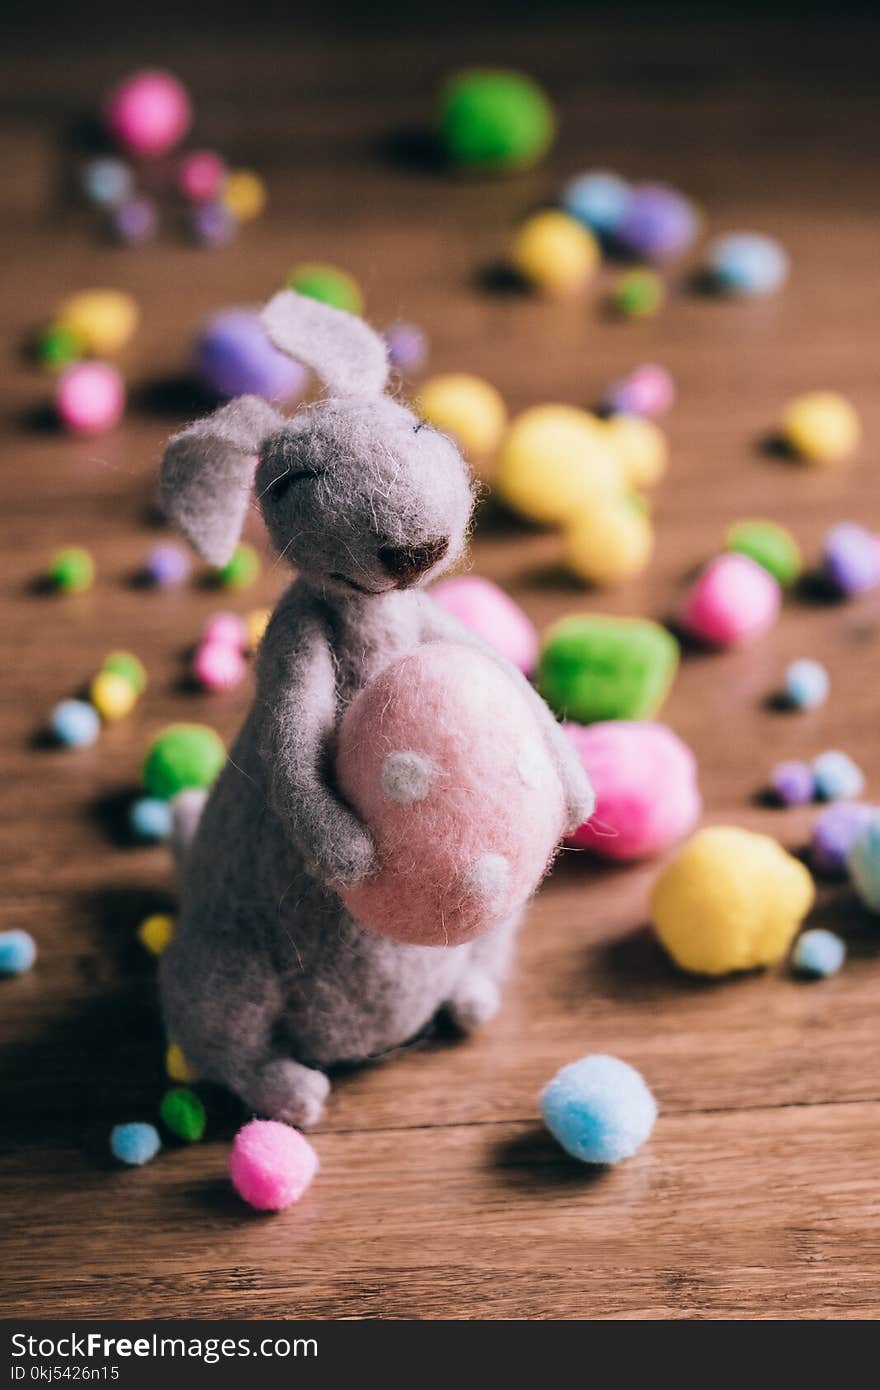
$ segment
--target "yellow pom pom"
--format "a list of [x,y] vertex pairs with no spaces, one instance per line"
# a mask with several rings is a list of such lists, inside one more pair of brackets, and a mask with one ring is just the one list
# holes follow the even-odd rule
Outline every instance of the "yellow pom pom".
[[190,1067],[180,1047],[175,1043],[170,1043],[167,1048],[165,1062],[167,1076],[178,1083],[189,1084],[194,1083],[198,1078]]
[[483,457],[493,452],[497,447],[507,422],[507,412],[503,399],[495,387],[479,377],[462,373],[451,373],[432,377],[424,383],[415,404],[416,412],[435,428],[454,437],[468,459]]
[[262,639],[271,616],[271,610],[268,608],[254,609],[246,615],[245,619],[247,650],[251,652],[255,651]]
[[805,394],[791,401],[784,414],[781,426],[782,437],[792,450],[806,461],[822,464],[839,462],[854,450],[862,436],[859,418],[852,405],[840,394],[828,391]]
[[540,290],[553,294],[564,294],[578,290],[592,277],[600,261],[600,249],[595,237],[576,220],[559,211],[543,211],[531,217],[521,226],[514,239],[511,250],[511,262],[522,277]]
[[125,677],[111,670],[102,670],[91,681],[89,695],[91,703],[105,722],[112,722],[126,716],[136,704],[137,692]]
[[642,572],[651,557],[654,542],[653,529],[645,510],[636,499],[624,496],[600,499],[575,517],[566,531],[566,563],[576,576],[599,586],[611,586],[622,583]]
[[62,302],[57,317],[57,324],[77,338],[87,353],[101,357],[114,355],[124,347],[136,330],[139,319],[139,308],[131,295],[118,290],[98,289],[81,291],[70,296]]
[[224,185],[221,197],[226,208],[238,222],[249,222],[259,217],[264,210],[267,199],[266,188],[261,178],[253,172],[246,169],[229,172]]
[[634,488],[654,486],[663,476],[667,468],[668,450],[666,438],[662,430],[651,421],[634,415],[619,414],[611,417],[604,423],[606,441],[621,465],[627,485]]
[[734,827],[721,826],[704,829],[690,839],[656,881],[650,906],[656,931],[666,949],[680,967],[690,972],[715,976],[764,966],[782,959],[815,898],[813,882],[807,869],[770,837]]
[[603,423],[587,412],[572,406],[547,404],[524,411],[512,423],[501,446],[494,483],[500,496],[512,509],[540,524],[566,524],[576,512],[585,511],[597,498],[621,494],[624,484],[622,468],[607,445]]
[[173,938],[175,926],[174,919],[170,916],[163,914],[153,914],[144,919],[140,924],[137,930],[137,936],[144,948],[153,955],[158,957],[165,951]]

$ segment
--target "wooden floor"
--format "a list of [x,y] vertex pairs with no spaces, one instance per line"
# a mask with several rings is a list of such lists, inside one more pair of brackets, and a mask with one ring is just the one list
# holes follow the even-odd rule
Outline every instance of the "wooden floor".
[[[540,625],[573,609],[669,616],[693,567],[716,552],[729,522],[756,514],[788,522],[812,558],[829,523],[855,517],[879,525],[877,90],[867,30],[851,23],[699,24],[567,17],[414,28],[413,19],[321,31],[308,19],[141,32],[119,11],[74,43],[75,12],[50,6],[48,22],[10,46],[0,74],[0,245],[6,310],[0,392],[6,451],[0,479],[3,920],[36,936],[41,956],[32,974],[2,984],[4,1246],[0,1303],[7,1315],[426,1318],[866,1318],[880,1314],[880,931],[843,888],[824,891],[815,918],[846,936],[850,959],[837,979],[806,986],[781,970],[708,985],[675,974],[646,930],[646,900],[657,866],[607,870],[569,853],[535,902],[500,1018],[470,1042],[439,1042],[339,1080],[316,1141],[323,1171],[301,1206],[269,1219],[242,1208],[224,1178],[235,1107],[212,1096],[209,1139],[136,1171],[115,1171],[106,1155],[111,1123],[154,1116],[163,1081],[152,966],[132,939],[141,917],[174,901],[167,853],[123,845],[119,818],[149,736],[172,718],[204,719],[232,736],[250,689],[211,699],[185,690],[186,652],[219,597],[203,584],[154,595],[132,581],[156,529],[151,506],[161,442],[199,404],[180,379],[192,330],[215,307],[264,299],[296,260],[322,258],[347,266],[363,283],[372,320],[413,317],[431,334],[434,368],[476,371],[498,384],[513,410],[550,399],[593,404],[605,383],[645,359],[665,362],[679,382],[680,402],[670,420],[672,470],[657,494],[658,555],[645,579],[607,596],[580,591],[560,571],[558,541],[484,512],[474,543],[474,569],[501,581]],[[663,717],[697,750],[708,821],[750,825],[802,847],[812,813],[767,809],[757,797],[773,761],[841,746],[867,768],[870,795],[880,798],[880,599],[842,606],[792,600],[773,634],[748,651],[726,656],[688,655]],[[689,267],[676,272],[667,311],[642,325],[607,321],[600,299],[554,306],[487,287],[514,220],[578,168],[596,164],[679,184],[703,205],[711,229],[761,228],[781,237],[794,259],[791,288],[764,304],[720,304],[694,294]],[[64,194],[72,132],[111,78],[144,61],[172,64],[193,85],[200,141],[266,173],[272,211],[228,250],[191,250],[171,229],[144,251],[108,249]],[[453,182],[416,158],[428,95],[448,68],[469,60],[524,64],[549,84],[563,116],[560,141],[544,168],[504,183]],[[93,443],[62,439],[44,420],[49,382],[21,357],[21,342],[65,292],[94,283],[126,287],[142,301],[144,326],[123,362],[133,401],[122,429]],[[539,1128],[535,1093],[559,1065],[590,1050],[616,1053],[643,1071],[661,1106],[653,1141],[619,1169],[594,1174],[567,1161]],[[130,646],[148,663],[151,685],[136,714],[81,754],[48,750],[36,736],[49,707],[84,683],[110,648]],[[808,473],[765,448],[782,405],[795,391],[840,387],[863,414],[866,440],[852,466]],[[825,709],[798,717],[774,712],[767,702],[787,661],[804,654],[828,664],[834,691]],[[45,597],[34,584],[50,552],[65,542],[89,545],[99,565],[96,587],[78,598]],[[285,575],[268,561],[258,586],[234,606],[273,601]]]

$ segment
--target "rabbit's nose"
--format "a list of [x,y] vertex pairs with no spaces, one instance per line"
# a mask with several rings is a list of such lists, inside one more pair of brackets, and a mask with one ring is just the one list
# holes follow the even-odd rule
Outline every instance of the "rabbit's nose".
[[400,547],[387,545],[379,548],[378,557],[385,570],[401,583],[410,583],[431,568],[445,553],[448,547],[448,539],[438,538],[416,545]]

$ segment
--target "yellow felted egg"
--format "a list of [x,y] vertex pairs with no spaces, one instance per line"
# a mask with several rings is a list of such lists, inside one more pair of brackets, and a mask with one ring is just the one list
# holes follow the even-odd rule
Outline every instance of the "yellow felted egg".
[[102,670],[92,680],[89,690],[89,698],[94,708],[105,722],[111,722],[121,718],[129,713],[137,701],[137,692],[129,681],[123,676],[112,670]]
[[55,322],[79,341],[86,353],[100,357],[116,355],[135,333],[139,321],[139,308],[132,296],[122,291],[107,289],[96,289],[77,292],[63,301]]
[[229,172],[223,187],[221,197],[222,203],[238,222],[248,222],[256,219],[263,212],[267,198],[265,184],[257,174],[247,169]]
[[271,616],[271,610],[267,608],[253,609],[245,615],[245,622],[247,649],[250,653],[256,650],[262,639]]
[[814,902],[814,885],[808,870],[772,838],[736,827],[714,826],[694,834],[656,881],[651,898],[651,912],[657,936],[677,964],[686,971],[714,976],[766,966],[785,956],[800,924]]
[[624,484],[623,470],[606,442],[604,425],[594,416],[573,406],[549,404],[523,411],[512,423],[501,446],[494,481],[498,493],[507,506],[539,524],[566,524],[576,512],[585,510],[598,498],[622,494]]
[[575,516],[565,533],[566,566],[577,576],[599,586],[611,586],[624,582],[642,572],[651,557],[654,541],[653,528],[646,512],[636,499],[624,496],[599,499],[584,511]]
[[450,373],[435,376],[426,381],[420,391],[415,407],[419,415],[436,429],[453,436],[467,458],[479,458],[491,453],[497,448],[507,422],[507,411],[502,397],[495,387],[479,377],[463,373]]
[[599,245],[592,233],[574,219],[559,211],[550,210],[540,212],[529,218],[516,233],[511,249],[511,260],[514,267],[525,280],[542,291],[552,294],[563,294],[578,290],[592,277],[600,261]]
[[822,464],[838,462],[854,450],[862,436],[859,418],[852,405],[840,394],[828,390],[804,394],[790,402],[783,416],[781,427],[782,437],[791,449],[805,461]]
[[634,488],[649,487],[657,483],[664,475],[667,467],[668,449],[666,438],[662,430],[650,420],[635,415],[617,414],[604,422],[606,440],[621,464],[627,485]]
[[165,1058],[166,1072],[170,1079],[183,1084],[193,1083],[198,1079],[188,1063],[186,1058],[178,1044],[172,1042],[168,1045]]
[[171,916],[164,914],[152,914],[142,921],[137,930],[138,938],[147,951],[156,956],[161,955],[167,948],[173,938],[175,923]]

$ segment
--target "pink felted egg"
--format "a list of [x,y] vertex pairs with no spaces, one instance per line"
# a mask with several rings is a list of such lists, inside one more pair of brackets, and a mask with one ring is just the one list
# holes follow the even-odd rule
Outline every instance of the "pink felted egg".
[[186,90],[172,74],[162,71],[144,70],[131,75],[118,84],[109,95],[104,106],[104,122],[109,133],[118,145],[133,154],[151,156],[163,153],[179,142],[189,127],[191,120],[191,108]]
[[88,435],[98,435],[113,429],[122,416],[125,403],[125,390],[120,373],[111,364],[97,361],[88,361],[71,365],[60,377],[56,389],[55,404],[58,417],[62,425],[73,433]]
[[714,646],[726,647],[747,641],[766,631],[776,620],[780,606],[780,588],[778,582],[760,565],[744,554],[732,552],[720,556],[707,566],[695,583],[686,602],[682,619],[684,627],[693,635]]
[[298,1200],[308,1188],[319,1166],[318,1157],[312,1145],[298,1130],[279,1122],[268,1120],[253,1120],[241,1128],[235,1137],[229,1159],[230,1176],[235,1189],[244,1200],[258,1210],[278,1211]]
[[526,902],[543,875],[564,828],[564,799],[560,782],[529,704],[504,671],[480,652],[450,641],[428,644],[394,663],[356,696],[341,720],[336,764],[339,789],[376,838],[380,867],[372,877],[342,893],[349,910],[368,928],[404,943],[445,946],[469,941],[501,923]]
[[632,860],[655,855],[691,832],[700,817],[701,799],[697,783],[697,766],[693,753],[674,732],[662,724],[650,722],[612,721],[585,726],[571,724],[565,725],[595,790],[596,806],[592,817],[566,839],[571,846],[593,850],[604,857],[617,860]]
[[443,580],[429,590],[431,598],[473,632],[498,650],[527,675],[533,672],[537,664],[539,641],[535,627],[519,606],[497,585],[485,578],[467,575]]
[[242,679],[245,671],[245,662],[240,648],[222,641],[212,640],[201,643],[193,658],[193,673],[197,681],[207,690],[220,691],[232,688]]

